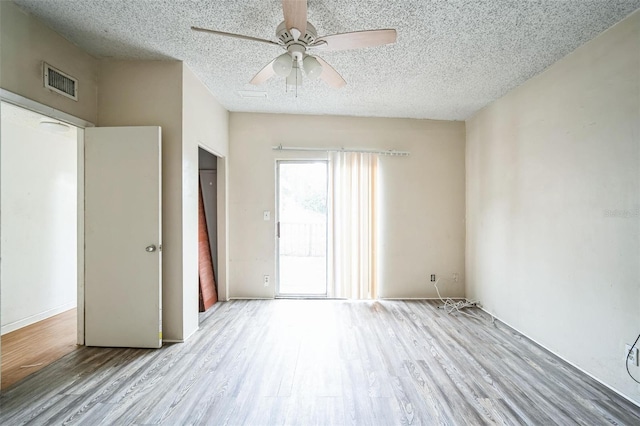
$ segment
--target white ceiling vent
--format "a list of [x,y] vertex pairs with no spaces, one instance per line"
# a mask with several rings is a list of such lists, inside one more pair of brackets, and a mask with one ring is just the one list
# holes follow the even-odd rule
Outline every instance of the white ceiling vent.
[[78,87],[78,80],[44,62],[44,86],[49,89],[57,93],[77,101],[78,97],[77,93]]
[[261,91],[255,91],[239,90],[238,93],[242,98],[267,98],[267,92]]

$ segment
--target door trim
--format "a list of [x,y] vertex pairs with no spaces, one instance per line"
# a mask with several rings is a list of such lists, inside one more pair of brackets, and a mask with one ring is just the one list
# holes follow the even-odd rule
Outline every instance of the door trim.
[[14,93],[4,89],[0,88],[0,100],[7,102],[20,107],[64,122],[80,128],[95,127],[95,124],[53,108],[38,102]]

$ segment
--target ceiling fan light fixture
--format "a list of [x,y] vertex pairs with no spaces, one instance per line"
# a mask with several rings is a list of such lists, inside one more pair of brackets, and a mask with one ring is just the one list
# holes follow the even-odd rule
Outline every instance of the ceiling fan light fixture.
[[397,31],[393,29],[364,30],[326,35],[318,37],[316,28],[308,21],[308,0],[282,0],[282,7],[284,19],[276,28],[276,35],[278,42],[256,37],[191,26],[193,31],[203,32],[226,37],[274,45],[285,49],[286,53],[281,54],[267,64],[250,80],[250,84],[257,85],[262,84],[276,75],[285,79],[287,92],[290,87],[295,87],[297,97],[297,87],[302,85],[303,74],[311,80],[319,78],[333,88],[340,88],[345,86],[346,82],[335,69],[319,56],[310,56],[307,52],[315,54],[316,49],[327,52],[373,47],[395,43],[397,39]]
[[276,74],[282,77],[287,77],[291,73],[293,65],[293,60],[289,53],[284,53],[276,58],[273,64],[273,69]]
[[317,79],[321,75],[323,68],[319,61],[315,57],[311,56],[306,56],[303,61],[303,67],[306,74],[308,78],[312,80]]

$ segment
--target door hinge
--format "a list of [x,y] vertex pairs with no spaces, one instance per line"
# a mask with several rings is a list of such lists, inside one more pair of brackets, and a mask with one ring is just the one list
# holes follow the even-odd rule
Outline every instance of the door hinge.
[[277,233],[277,238],[280,238],[280,222],[277,222],[277,228],[276,235]]

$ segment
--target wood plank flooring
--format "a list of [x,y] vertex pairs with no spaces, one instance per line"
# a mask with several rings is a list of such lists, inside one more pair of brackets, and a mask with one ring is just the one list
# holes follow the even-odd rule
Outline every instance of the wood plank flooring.
[[77,348],[77,314],[75,308],[44,320],[3,335],[1,339],[2,362],[1,367],[1,387],[5,389],[33,373],[56,361]]
[[330,300],[259,300],[218,303],[203,315],[200,330],[184,344],[167,345],[159,350],[80,348],[9,389],[0,396],[0,424],[82,424],[93,425],[192,424],[231,425],[314,424],[332,425],[483,424],[599,424],[640,425],[640,409],[499,322],[446,314],[432,301],[384,301],[354,302]]

